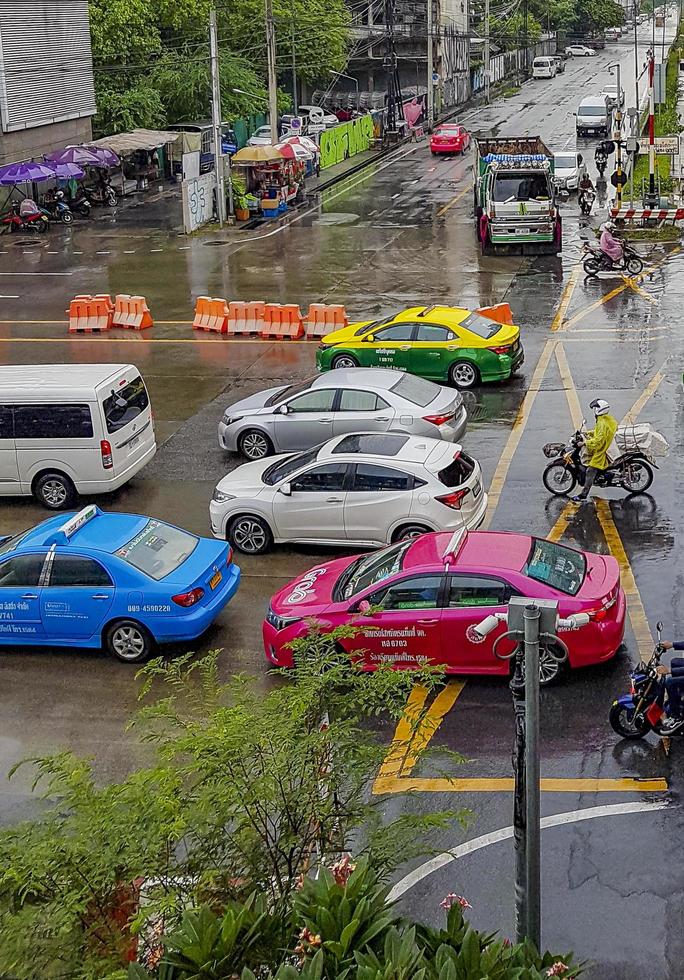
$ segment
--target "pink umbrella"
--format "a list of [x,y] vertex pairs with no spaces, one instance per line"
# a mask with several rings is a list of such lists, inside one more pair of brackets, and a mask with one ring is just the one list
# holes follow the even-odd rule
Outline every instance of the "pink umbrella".
[[292,160],[303,161],[311,160],[313,156],[312,152],[301,145],[287,142],[276,145],[276,149],[279,151],[283,158]]
[[311,153],[320,153],[320,147],[316,144],[314,140],[302,135],[295,135],[286,138],[283,142],[290,145],[301,146]]

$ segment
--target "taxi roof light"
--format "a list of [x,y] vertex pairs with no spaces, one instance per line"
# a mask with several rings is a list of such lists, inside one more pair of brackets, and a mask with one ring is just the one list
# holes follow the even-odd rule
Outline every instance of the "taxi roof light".
[[92,504],[85,507],[70,518],[56,530],[55,534],[51,536],[47,544],[63,545],[68,543],[69,539],[80,529],[96,517],[103,513],[97,505]]
[[443,560],[446,565],[452,564],[456,558],[467,538],[468,532],[465,524],[454,531],[449,541],[446,546],[443,556]]

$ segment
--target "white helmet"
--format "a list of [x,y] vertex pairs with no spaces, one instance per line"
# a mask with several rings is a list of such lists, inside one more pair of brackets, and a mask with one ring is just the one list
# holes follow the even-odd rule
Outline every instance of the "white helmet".
[[595,418],[608,413],[610,409],[609,403],[602,399],[595,399],[590,403],[590,408],[594,409]]

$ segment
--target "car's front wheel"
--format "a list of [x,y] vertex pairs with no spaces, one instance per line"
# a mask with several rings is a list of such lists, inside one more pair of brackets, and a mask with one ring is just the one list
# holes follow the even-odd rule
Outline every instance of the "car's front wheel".
[[142,663],[150,657],[154,648],[154,641],[148,630],[135,620],[120,620],[108,625],[104,635],[104,648],[109,655],[123,662],[134,664]]
[[355,357],[350,354],[338,354],[331,360],[331,369],[346,369],[358,367],[359,364]]
[[234,548],[245,554],[258,555],[267,552],[272,545],[273,537],[270,527],[264,519],[255,515],[240,515],[230,522],[227,533],[227,539]]
[[240,453],[248,459],[253,461],[258,460],[273,454],[274,449],[270,439],[263,433],[257,430],[248,430],[240,435],[238,442],[238,446]]
[[449,378],[452,384],[461,389],[468,389],[474,387],[477,383],[479,379],[479,374],[477,369],[474,365],[467,361],[457,361],[449,368]]

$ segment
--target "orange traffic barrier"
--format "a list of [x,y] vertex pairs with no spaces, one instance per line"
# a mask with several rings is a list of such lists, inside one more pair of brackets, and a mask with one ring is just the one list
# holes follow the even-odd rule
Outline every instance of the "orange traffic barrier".
[[70,306],[68,312],[69,320],[68,333],[81,333],[94,332],[89,325],[90,309],[90,305],[92,298],[90,295],[80,294],[70,301]]
[[493,306],[480,308],[475,311],[475,312],[502,324],[513,325],[514,322],[511,308],[508,303],[500,303]]
[[242,302],[236,302],[228,303],[227,331],[228,335],[245,335],[258,334],[263,330],[265,305],[264,301]]
[[226,333],[229,309],[225,299],[220,298],[214,299],[202,296],[197,298],[193,323],[193,329],[213,332]]
[[307,339],[319,338],[348,325],[348,318],[344,306],[338,305],[310,304],[305,324],[306,335]]
[[108,317],[108,328],[112,326],[112,321],[114,309],[114,302],[109,294],[95,294],[92,298],[103,302],[106,306]]
[[112,320],[112,325],[129,329],[140,330],[153,326],[152,317],[144,297],[125,294],[118,294],[115,298]]
[[304,333],[304,327],[300,308],[296,305],[265,304],[263,327],[261,331],[261,337],[265,339],[300,339]]

